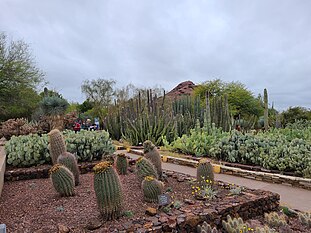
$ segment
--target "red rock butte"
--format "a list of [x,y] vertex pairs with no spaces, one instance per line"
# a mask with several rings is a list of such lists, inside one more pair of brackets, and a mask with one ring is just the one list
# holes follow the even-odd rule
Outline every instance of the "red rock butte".
[[177,98],[180,96],[187,95],[191,95],[193,92],[194,88],[196,85],[191,81],[185,81],[179,84],[174,88],[170,91],[168,92],[166,96],[168,97]]

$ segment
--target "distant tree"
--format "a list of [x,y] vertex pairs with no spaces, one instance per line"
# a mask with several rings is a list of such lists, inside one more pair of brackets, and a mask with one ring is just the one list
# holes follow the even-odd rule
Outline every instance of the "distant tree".
[[78,112],[80,113],[84,113],[88,111],[89,110],[93,109],[94,105],[95,104],[88,99],[86,99],[83,103],[78,105],[77,108]]
[[4,120],[13,117],[29,117],[31,113],[36,107],[39,101],[38,95],[36,89],[38,85],[43,83],[43,72],[37,67],[26,43],[20,40],[16,41],[9,41],[7,35],[3,33],[0,33],[0,120]]
[[217,80],[208,81],[196,86],[194,92],[196,96],[200,96],[204,104],[205,102],[205,93],[208,91],[210,94],[211,98],[218,96],[223,96],[227,93],[228,98],[230,113],[237,118],[238,116],[242,118],[247,117],[254,115],[258,117],[263,114],[263,106],[261,106],[261,101],[259,98],[255,98],[251,91],[248,90],[245,85],[239,82],[231,82],[227,83],[220,80],[221,79],[215,79]]
[[103,120],[108,111],[108,107],[112,102],[115,96],[115,92],[114,87],[116,81],[111,79],[107,79],[97,78],[99,79],[89,80],[85,80],[82,85],[81,87],[82,91],[90,101],[94,103],[94,107],[93,108],[96,115],[102,120]]
[[287,123],[293,123],[297,120],[311,120],[311,110],[309,110],[306,108],[297,106],[295,107],[291,107],[289,108],[285,111],[281,113],[282,123],[285,127]]

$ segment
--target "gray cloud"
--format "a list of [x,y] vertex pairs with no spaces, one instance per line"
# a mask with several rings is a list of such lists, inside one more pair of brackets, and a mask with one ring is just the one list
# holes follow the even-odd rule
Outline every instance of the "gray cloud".
[[311,2],[307,0],[294,1],[290,0],[218,1],[186,1],[174,0],[166,1],[110,0],[103,1],[61,0],[47,1],[33,0],[29,1],[17,0],[0,0],[0,31],[4,31],[14,39],[22,39],[30,44],[39,66],[46,72],[46,78],[50,83],[50,87],[60,91],[68,100],[83,102],[84,97],[81,93],[80,87],[83,80],[100,77],[113,78],[117,80],[119,87],[131,82],[135,85],[149,87],[159,84],[168,90],[182,81],[191,80],[197,83],[216,78],[228,81],[241,81],[256,95],[263,92],[264,87],[268,89],[270,100],[279,109],[299,105],[311,108],[311,30],[309,30],[311,23]]

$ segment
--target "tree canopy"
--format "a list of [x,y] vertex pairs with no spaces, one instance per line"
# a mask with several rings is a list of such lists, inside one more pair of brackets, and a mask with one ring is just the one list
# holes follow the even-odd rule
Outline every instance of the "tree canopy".
[[43,78],[44,74],[35,64],[34,59],[29,50],[29,46],[22,40],[14,41],[10,41],[5,33],[0,33],[0,120],[4,120],[13,117],[28,117],[31,111],[35,109],[40,99],[38,96],[36,89],[44,80]]

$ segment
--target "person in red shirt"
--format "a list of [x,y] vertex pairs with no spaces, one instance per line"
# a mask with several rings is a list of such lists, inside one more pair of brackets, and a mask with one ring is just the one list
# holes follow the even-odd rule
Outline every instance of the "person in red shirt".
[[75,122],[74,129],[75,133],[79,132],[81,130],[81,126],[79,122]]

